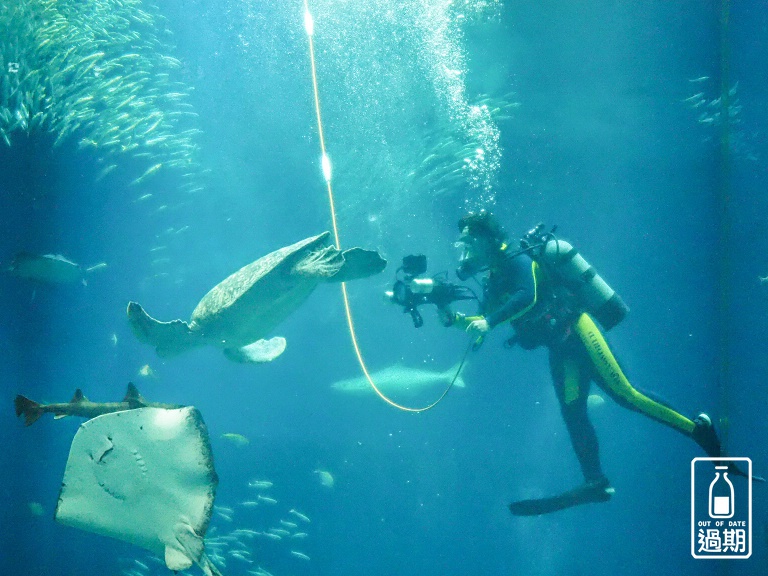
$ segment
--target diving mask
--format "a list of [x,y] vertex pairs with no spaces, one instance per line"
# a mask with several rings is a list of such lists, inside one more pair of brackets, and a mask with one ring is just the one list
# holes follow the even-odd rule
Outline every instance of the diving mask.
[[478,273],[487,269],[487,264],[486,247],[480,238],[464,233],[458,242],[455,243],[455,247],[460,249],[459,265],[456,270],[456,274],[459,279],[463,281]]

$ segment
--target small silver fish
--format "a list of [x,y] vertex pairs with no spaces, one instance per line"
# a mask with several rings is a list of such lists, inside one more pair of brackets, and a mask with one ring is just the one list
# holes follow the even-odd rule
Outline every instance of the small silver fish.
[[704,97],[704,93],[700,92],[683,100],[683,102],[690,102],[698,100]]
[[292,509],[288,512],[303,521],[307,523],[310,523],[310,518],[302,513],[296,510],[296,509]]

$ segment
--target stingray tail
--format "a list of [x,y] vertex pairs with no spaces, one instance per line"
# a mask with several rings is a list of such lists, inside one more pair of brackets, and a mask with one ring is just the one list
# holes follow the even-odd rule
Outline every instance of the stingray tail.
[[44,411],[41,405],[37,402],[33,401],[26,397],[18,394],[15,399],[15,407],[16,415],[19,416],[24,415],[25,419],[25,425],[29,426],[39,419],[43,415]]
[[365,278],[380,273],[386,267],[387,261],[380,256],[378,252],[364,249],[358,247],[347,250],[342,253],[344,264],[337,273],[328,280],[331,282],[346,282],[357,279]]
[[192,331],[187,323],[181,320],[175,320],[168,322],[161,322],[149,316],[137,302],[129,302],[127,309],[127,314],[132,331],[139,341],[154,346],[159,356],[167,357],[179,354],[202,344],[197,334]]

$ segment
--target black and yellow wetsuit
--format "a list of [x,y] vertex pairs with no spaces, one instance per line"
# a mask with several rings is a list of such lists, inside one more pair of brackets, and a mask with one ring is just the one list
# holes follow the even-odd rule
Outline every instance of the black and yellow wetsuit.
[[[524,253],[511,257],[501,252],[492,262],[486,282],[480,311],[491,327],[510,321],[515,330],[515,341],[526,349],[546,346],[549,351],[550,370],[563,417],[584,476],[588,483],[607,483],[601,469],[597,437],[588,416],[587,405],[591,382],[595,381],[603,391],[622,406],[641,413],[695,439],[710,456],[720,456],[720,444],[710,436],[698,438],[696,423],[660,401],[640,392],[630,384],[599,328],[589,314],[580,309],[573,295],[564,286],[559,286],[545,270]],[[473,319],[465,318],[464,325]]]

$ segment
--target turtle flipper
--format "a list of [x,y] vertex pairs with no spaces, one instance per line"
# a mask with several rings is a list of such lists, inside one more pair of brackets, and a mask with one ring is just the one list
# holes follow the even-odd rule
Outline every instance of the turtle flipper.
[[224,349],[224,353],[227,358],[233,361],[243,363],[263,363],[272,361],[283,353],[286,347],[286,340],[282,337],[274,337],[268,340],[262,339],[241,348],[230,348]]
[[162,357],[168,357],[176,355],[203,344],[198,335],[192,331],[187,323],[181,320],[174,320],[170,322],[161,322],[149,316],[137,302],[129,302],[127,309],[127,314],[132,331],[139,341],[154,346],[158,355]]
[[387,262],[377,251],[367,250],[357,247],[345,251],[341,254],[344,261],[343,265],[337,273],[327,280],[330,282],[346,282],[357,279],[365,278],[380,273],[386,266]]

